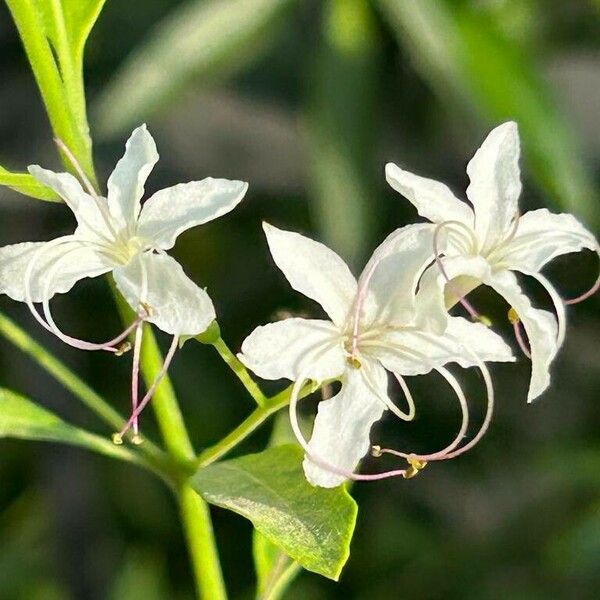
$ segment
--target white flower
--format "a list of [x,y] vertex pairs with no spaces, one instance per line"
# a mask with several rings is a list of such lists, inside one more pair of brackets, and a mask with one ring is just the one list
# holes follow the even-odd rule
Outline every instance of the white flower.
[[[446,333],[439,335],[430,333],[419,324],[424,317],[415,305],[415,294],[420,276],[432,259],[432,233],[429,225],[409,226],[396,232],[375,252],[358,282],[340,257],[327,247],[296,233],[283,231],[265,223],[264,227],[272,256],[293,288],[319,303],[331,320],[292,318],[256,328],[243,343],[239,359],[260,377],[273,380],[283,378],[295,381],[290,413],[297,437],[307,452],[304,467],[307,478],[312,484],[327,487],[337,486],[350,476],[356,479],[378,478],[370,475],[355,476],[352,472],[369,448],[369,434],[372,424],[380,419],[386,407],[405,420],[413,419],[414,406],[408,392],[409,410],[403,414],[388,397],[388,371],[396,375],[403,389],[408,391],[401,376],[423,374],[435,369],[441,372],[456,390],[459,385],[442,366],[453,361],[465,367],[480,363],[474,352],[483,360],[513,361],[510,350],[499,337],[481,324],[474,324],[462,318],[449,318]],[[320,403],[310,442],[306,443],[297,426],[295,406],[299,390],[306,380],[321,382],[340,379],[343,387],[336,396]]]
[[232,210],[242,199],[247,189],[247,183],[210,178],[178,185],[158,191],[141,206],[145,181],[159,158],[154,141],[144,125],[134,131],[127,143],[125,153],[109,178],[107,198],[98,198],[83,190],[76,178],[67,173],[55,173],[35,165],[28,169],[38,181],[56,191],[73,212],[77,221],[75,233],[47,242],[28,242],[0,248],[0,291],[18,301],[45,303],[57,293],[66,293],[79,280],[112,272],[117,286],[135,312],[148,312],[145,319],[171,335],[193,335],[203,332],[215,317],[214,307],[208,295],[185,275],[179,263],[164,252],[173,246],[178,235],[187,229],[214,219]]
[[[34,165],[28,171],[39,181],[56,192],[74,213],[77,223],[74,233],[48,242],[28,242],[0,248],[0,292],[18,301],[25,301],[38,322],[68,344],[87,350],[105,350],[119,354],[122,348],[116,345],[135,329],[132,392],[133,413],[129,423],[137,435],[137,417],[147,403],[174,354],[179,336],[201,334],[215,318],[215,311],[209,295],[186,276],[180,264],[165,252],[173,246],[178,235],[189,228],[208,222],[231,211],[244,197],[248,186],[244,182],[210,178],[177,185],[158,191],[141,205],[146,180],[159,158],[153,138],[144,125],[134,130],[126,145],[125,153],[109,177],[107,198],[98,197],[66,147],[60,146],[77,168],[88,191],[84,191],[78,180],[68,173],[56,173]],[[55,294],[68,292],[78,280],[111,272],[117,287],[139,318],[116,338],[104,343],[87,342],[64,334],[55,323],[48,302]],[[163,370],[142,401],[138,405],[137,384],[143,320],[174,336]],[[42,302],[45,320],[33,304]]]
[[[538,397],[550,383],[549,366],[563,341],[565,328],[564,301],[540,271],[553,257],[586,249],[598,251],[598,241],[572,215],[554,214],[543,208],[519,216],[518,201],[521,190],[519,162],[520,148],[517,123],[508,122],[492,130],[467,166],[470,182],[466,194],[473,207],[459,200],[444,184],[412,174],[391,163],[386,166],[387,182],[413,204],[421,215],[437,225],[435,237],[442,233],[444,240],[443,259],[440,263],[442,273],[433,267],[425,278],[423,298],[432,293],[427,286],[444,286],[454,278],[467,284],[463,292],[468,292],[481,282],[495,289],[512,306],[511,316],[519,339],[518,320],[524,324],[531,350],[532,372],[528,401]],[[558,329],[555,317],[546,311],[533,308],[512,271],[516,271],[535,278],[546,288],[555,306],[558,319]],[[436,325],[441,329],[445,326],[443,317]],[[437,301],[441,301],[440,295],[432,295]]]

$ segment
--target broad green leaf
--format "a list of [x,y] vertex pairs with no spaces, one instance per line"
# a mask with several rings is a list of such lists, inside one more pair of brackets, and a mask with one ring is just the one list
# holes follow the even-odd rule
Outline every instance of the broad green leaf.
[[311,65],[313,69],[310,101],[305,119],[308,163],[315,220],[328,244],[353,265],[361,262],[375,225],[376,213],[372,208],[374,194],[373,173],[368,170],[375,162],[372,155],[377,127],[380,74],[380,57],[375,19],[369,3],[362,0],[330,0],[325,3],[323,33],[318,54]]
[[118,133],[142,121],[152,112],[162,107],[180,89],[196,76],[203,83],[222,79],[255,57],[271,38],[279,17],[295,0],[195,0],[179,6],[150,32],[147,40],[131,54],[115,78],[100,97],[96,110],[100,131],[107,135]]
[[423,76],[431,82],[443,100],[466,105],[470,114],[477,113],[492,124],[512,118],[519,123],[526,159],[538,183],[554,200],[559,207],[574,212],[592,225],[597,225],[600,218],[598,197],[581,158],[581,152],[565,118],[558,109],[546,84],[537,74],[538,70],[528,48],[506,34],[485,11],[471,3],[457,4],[449,0],[377,0],[396,33],[399,43],[407,47]]
[[42,200],[53,201],[61,201],[54,191],[44,186],[28,173],[15,173],[7,170],[0,166],[0,185],[6,186],[25,195]]
[[116,446],[108,440],[67,423],[51,412],[41,407],[29,400],[11,391],[0,388],[0,438],[10,438],[63,443],[82,447],[107,456],[131,462],[139,463],[138,457],[132,452],[126,448]]
[[208,502],[231,510],[249,519],[258,531],[306,569],[337,580],[349,555],[349,548],[356,520],[357,507],[355,502],[343,487],[328,489],[313,487],[306,481],[302,468],[303,452],[298,446],[287,445],[269,449],[261,453],[214,464],[198,472],[192,479],[192,486]]

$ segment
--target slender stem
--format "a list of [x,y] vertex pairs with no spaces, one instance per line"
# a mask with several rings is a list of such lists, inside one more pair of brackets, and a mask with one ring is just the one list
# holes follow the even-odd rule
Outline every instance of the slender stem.
[[183,484],[178,493],[180,512],[191,560],[199,597],[205,600],[227,600],[227,595],[217,552],[210,513],[208,505],[189,484]]
[[[203,468],[216,461],[226,454],[250,435],[273,414],[289,404],[293,385],[289,387],[265,401],[264,405],[257,408],[239,425],[221,440],[214,445],[206,449],[200,454],[196,460],[196,468]],[[313,384],[305,385],[301,391],[299,397],[304,397],[316,390]]]
[[220,337],[212,344],[223,360],[235,374],[242,383],[251,396],[260,407],[264,406],[267,402],[267,398],[241,361],[237,357],[230,349],[222,338]]

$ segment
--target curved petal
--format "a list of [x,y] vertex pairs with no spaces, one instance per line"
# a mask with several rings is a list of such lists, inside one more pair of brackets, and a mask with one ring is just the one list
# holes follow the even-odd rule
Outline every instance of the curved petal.
[[598,243],[593,234],[586,229],[576,218],[569,214],[554,214],[546,209],[539,209],[525,214],[519,219],[515,237],[505,247],[494,253],[494,260],[509,269],[514,269],[532,271],[539,271],[549,262],[557,256],[586,249],[598,251]]
[[283,378],[295,380],[302,374],[319,383],[326,380],[336,378],[342,374],[346,365],[341,336],[338,329],[329,321],[290,318],[274,323],[258,327],[244,340],[239,358],[245,365],[260,377],[271,380]]
[[67,293],[79,280],[89,277],[95,277],[113,269],[113,263],[104,256],[84,245],[70,235],[50,242],[29,242],[6,246],[0,249],[0,291],[17,301],[25,301],[29,298],[30,302],[40,302],[47,299],[58,293]]
[[115,269],[113,274],[117,287],[134,311],[139,312],[141,308],[147,308],[149,312],[147,320],[171,335],[196,335],[203,332],[216,317],[214,307],[208,294],[187,277],[179,263],[171,257],[165,254],[144,253],[138,255],[125,266]]
[[557,324],[555,316],[546,311],[533,308],[528,298],[523,294],[514,274],[509,271],[500,271],[492,275],[486,282],[514,308],[523,324],[529,340],[532,368],[531,378],[528,396],[529,403],[543,393],[550,383],[550,365],[559,350]]
[[474,207],[475,215],[475,228],[480,241],[482,250],[486,250],[499,243],[511,227],[511,223],[517,215],[519,198],[521,191],[520,171],[519,167],[520,145],[517,123],[511,121],[503,124],[492,130],[467,166],[467,173],[470,179],[467,195]]
[[231,211],[243,198],[248,188],[246,182],[207,178],[203,180],[176,185],[159,191],[145,202],[139,216],[138,235],[153,243],[155,247],[166,249],[173,247],[176,239],[183,231],[215,219]]
[[[387,374],[383,368],[375,363],[366,363],[359,369],[348,368],[343,378],[341,391],[333,398],[320,402],[309,445],[311,452],[341,470],[350,472],[354,471],[360,460],[370,449],[370,431],[373,424],[380,419],[385,409],[385,405],[380,398],[381,394],[387,396]],[[346,480],[343,476],[329,471],[313,463],[307,455],[303,464],[305,474],[310,484],[329,488],[338,486]],[[366,380],[363,371],[365,367],[369,369],[369,381]]]
[[27,168],[31,175],[43,184],[56,192],[65,202],[73,212],[78,224],[76,234],[79,236],[102,241],[111,240],[114,236],[109,223],[99,207],[101,202],[106,202],[102,197],[96,199],[83,190],[78,180],[69,173],[56,173],[36,165],[31,165]]
[[124,155],[118,162],[108,180],[107,187],[108,206],[112,216],[118,224],[120,230],[128,228],[132,232],[140,211],[140,202],[143,196],[145,182],[159,158],[154,140],[144,124],[133,131],[127,142]]
[[388,163],[385,168],[386,178],[391,187],[407,198],[416,208],[419,215],[437,224],[449,221],[458,221],[472,227],[474,215],[470,207],[455,196],[446,185],[431,179],[424,178],[403,170],[393,163]]
[[359,298],[364,294],[365,298],[364,306],[361,312],[361,324],[371,325],[376,322],[391,324],[408,324],[414,316],[416,291],[419,280],[428,264],[433,260],[432,240],[433,236],[433,226],[429,224],[417,224],[401,228],[390,234],[376,250],[366,266],[358,282]]
[[449,317],[446,332],[440,335],[421,330],[398,330],[388,332],[381,337],[382,346],[372,348],[371,355],[379,360],[387,370],[402,375],[422,375],[451,363],[456,363],[465,368],[478,365],[474,353],[481,361],[511,362],[515,360],[510,347],[506,345],[502,338],[480,323],[472,323],[460,317]]
[[279,229],[263,222],[264,229],[273,259],[288,280],[293,289],[318,302],[338,327],[344,326],[357,292],[357,282],[344,261],[334,252],[324,245],[297,233]]

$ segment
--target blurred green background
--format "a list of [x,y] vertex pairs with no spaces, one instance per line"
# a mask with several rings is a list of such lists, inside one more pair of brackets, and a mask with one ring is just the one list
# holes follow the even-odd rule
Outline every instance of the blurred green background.
[[[88,46],[86,74],[100,178],[104,180],[119,156],[130,129],[146,120],[157,141],[161,159],[147,187],[149,192],[182,181],[212,176],[249,180],[247,200],[234,213],[182,236],[174,252],[194,280],[207,287],[215,303],[224,336],[236,350],[253,327],[276,317],[279,310],[314,313],[315,307],[290,290],[269,257],[260,225],[262,219],[324,240],[357,268],[386,233],[417,218],[410,205],[386,186],[382,167],[390,159],[415,172],[445,181],[463,196],[466,163],[489,129],[505,119],[517,119],[524,140],[522,210],[543,206],[575,213],[597,232],[600,216],[597,190],[600,161],[600,3],[589,0],[218,0],[179,2],[164,0],[108,0]],[[457,461],[431,466],[417,479],[358,485],[352,490],[361,507],[352,553],[339,585],[303,572],[287,593],[286,599],[597,598],[600,582],[599,299],[570,309],[568,338],[553,368],[553,387],[532,406],[524,402],[530,367],[522,357],[516,366],[494,365],[499,407],[490,432],[476,450]],[[0,442],[0,600],[193,598],[192,578],[175,508],[161,482],[134,468],[63,446]],[[0,10],[0,164],[17,169],[33,162],[58,168],[49,127],[12,22],[3,4]],[[189,343],[177,356],[171,371],[197,450],[216,441],[252,410],[250,401],[211,348]],[[387,419],[376,429],[377,439],[415,451],[434,450],[454,435],[460,416],[444,386],[433,376],[411,381],[418,404],[418,418],[410,425]],[[129,362],[64,348],[35,326],[26,308],[1,297],[0,309],[32,332],[125,412],[128,402]],[[72,421],[94,429],[94,422],[73,397],[0,338],[0,383],[33,398]],[[32,200],[1,188],[0,243],[50,238],[68,231],[73,222],[66,208]],[[54,302],[65,330],[97,340],[120,326],[106,283],[95,279]],[[231,597],[252,598],[251,527],[242,518],[215,508],[215,524]],[[578,255],[557,259],[548,272],[565,296],[574,296],[594,282],[597,266],[594,256]],[[482,288],[472,299],[510,339],[505,304]],[[480,386],[474,373],[457,372],[472,394],[473,415],[482,416]],[[269,436],[265,426],[240,451],[261,450]],[[142,426],[154,434],[152,418],[148,412]],[[541,306],[548,300],[533,286]]]

